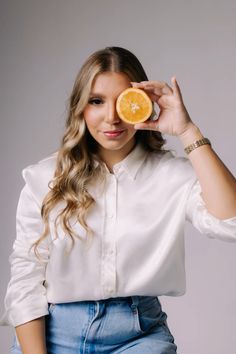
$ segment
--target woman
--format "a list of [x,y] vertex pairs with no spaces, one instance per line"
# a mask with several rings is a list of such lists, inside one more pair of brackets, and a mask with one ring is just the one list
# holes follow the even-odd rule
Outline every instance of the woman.
[[[24,170],[23,175],[26,183],[20,197],[17,213],[17,235],[11,259],[12,273],[5,300],[5,321],[15,327],[17,336],[11,353],[37,354],[106,353],[144,353],[171,354],[176,353],[176,347],[158,298],[161,294],[173,296],[184,294],[185,289],[184,256],[184,224],[186,219],[191,221],[199,231],[223,239],[236,240],[236,186],[235,179],[214,152],[209,142],[190,118],[184,104],[176,79],[172,77],[172,85],[157,81],[149,81],[138,59],[124,48],[112,47],[96,52],[88,58],[77,76],[71,97],[66,129],[59,152]],[[145,90],[160,109],[159,117],[135,126],[122,122],[116,111],[116,100],[120,93],[131,85]],[[182,143],[189,158],[178,158],[163,149],[164,140],[161,134],[175,135]]]

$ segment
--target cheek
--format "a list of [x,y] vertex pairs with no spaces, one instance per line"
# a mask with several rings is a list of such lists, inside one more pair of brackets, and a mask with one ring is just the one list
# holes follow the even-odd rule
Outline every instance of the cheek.
[[88,128],[92,129],[96,128],[100,121],[99,115],[92,110],[90,109],[86,109],[84,112],[84,119],[86,124]]

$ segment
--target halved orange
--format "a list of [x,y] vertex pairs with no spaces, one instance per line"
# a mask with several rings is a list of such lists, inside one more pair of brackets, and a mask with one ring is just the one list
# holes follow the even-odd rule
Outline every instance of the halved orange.
[[134,124],[143,122],[147,120],[151,116],[153,109],[152,101],[149,97],[143,90],[136,88],[129,88],[120,93],[116,103],[116,109],[119,116],[122,120],[130,124]]

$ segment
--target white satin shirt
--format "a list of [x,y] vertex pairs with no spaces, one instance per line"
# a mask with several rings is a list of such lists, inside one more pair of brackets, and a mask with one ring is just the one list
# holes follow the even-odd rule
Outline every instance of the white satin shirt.
[[81,236],[75,240],[75,245],[70,254],[68,253],[71,243],[70,238],[59,229],[59,236],[56,240],[53,225],[60,204],[50,216],[51,232],[39,248],[42,260],[37,259],[33,251],[29,252],[30,247],[43,231],[43,226],[40,212],[42,201],[48,190],[48,183],[53,177],[56,160],[55,154],[23,170],[25,185],[21,193],[17,210],[17,233],[10,258],[11,268],[11,277],[5,299],[5,312],[0,323],[16,326],[48,314],[48,303],[57,303],[87,300],[98,300],[113,297],[140,295],[158,296],[163,295],[175,296],[184,294],[185,289],[184,228],[186,220],[190,221],[200,232],[212,237],[230,241],[236,241],[236,218],[220,220],[211,215],[207,210],[200,195],[201,190],[193,169],[188,159],[175,157],[169,152],[163,154],[146,152],[138,145],[125,159],[114,166],[113,175],[107,171],[106,181],[103,189],[98,181],[87,187],[96,202],[89,212],[87,223],[94,232],[93,238],[88,247],[88,243],[84,242],[87,236],[84,229],[78,222],[73,224],[74,229]]

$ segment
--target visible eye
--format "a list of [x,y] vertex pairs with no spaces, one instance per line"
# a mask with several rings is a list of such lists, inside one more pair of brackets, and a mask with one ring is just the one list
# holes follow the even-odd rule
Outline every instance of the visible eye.
[[92,105],[99,105],[103,103],[103,100],[99,98],[91,98],[88,103]]

